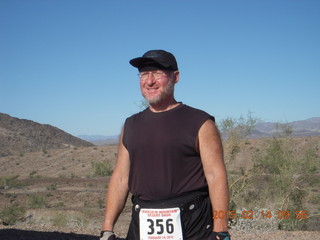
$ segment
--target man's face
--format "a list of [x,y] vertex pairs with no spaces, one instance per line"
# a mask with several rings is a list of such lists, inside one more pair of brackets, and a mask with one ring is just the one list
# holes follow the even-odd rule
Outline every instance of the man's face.
[[171,97],[173,97],[175,83],[178,81],[178,76],[179,72],[177,71],[173,72],[167,71],[158,70],[154,71],[140,72],[140,86],[143,97],[148,101],[150,105],[155,104],[157,104]]

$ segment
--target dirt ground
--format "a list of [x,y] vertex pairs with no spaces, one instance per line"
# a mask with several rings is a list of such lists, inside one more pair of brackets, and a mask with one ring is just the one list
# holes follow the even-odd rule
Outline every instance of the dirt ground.
[[[7,182],[0,182],[0,212],[14,204],[25,207],[26,211],[14,225],[9,226],[0,220],[0,240],[14,239],[19,240],[29,239],[35,240],[40,239],[49,240],[58,239],[79,240],[90,240],[99,239],[100,230],[103,220],[105,195],[110,177],[100,177],[94,175],[92,163],[107,161],[114,165],[117,153],[117,146],[102,146],[100,147],[76,148],[36,152],[4,157],[0,158],[0,179]],[[281,240],[286,239],[320,239],[320,231],[302,231],[286,232],[282,231],[264,232],[243,232],[231,230],[232,240],[265,239]],[[128,202],[115,227],[115,232],[120,239],[125,237],[130,220],[131,203],[128,197]],[[240,155],[244,160],[246,156]]]
[[[0,229],[0,239],[3,240],[55,240],[59,239],[62,240],[98,240],[99,238],[97,233],[94,234],[86,233],[85,234],[86,230],[78,229],[51,229],[50,231],[46,231],[42,229],[39,230],[35,229],[30,230],[24,229]],[[316,240],[320,239],[320,232],[312,231],[299,231],[289,232],[281,231],[270,233],[247,233],[235,232],[230,230],[232,240],[257,240],[255,239],[264,240],[284,240],[305,239]],[[119,240],[124,238],[118,238]]]

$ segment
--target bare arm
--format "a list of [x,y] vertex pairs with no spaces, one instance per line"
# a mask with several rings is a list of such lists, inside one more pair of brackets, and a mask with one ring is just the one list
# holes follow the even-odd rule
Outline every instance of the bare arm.
[[[226,170],[223,158],[223,149],[221,140],[219,132],[215,124],[212,120],[207,120],[201,127],[198,135],[199,143],[199,148],[205,175],[208,183],[211,203],[214,211],[224,211],[225,214],[228,210],[229,198],[229,192],[228,187]],[[214,219],[214,226],[213,231],[219,232],[224,231],[228,231],[228,221],[227,217],[219,219]]]
[[101,230],[106,230],[113,231],[113,228],[120,214],[123,209],[127,199],[128,193],[128,180],[130,163],[129,158],[129,154],[127,150],[122,143],[123,131],[122,131],[118,148],[118,155],[116,165],[109,184],[108,191],[106,197],[106,202],[105,219]]

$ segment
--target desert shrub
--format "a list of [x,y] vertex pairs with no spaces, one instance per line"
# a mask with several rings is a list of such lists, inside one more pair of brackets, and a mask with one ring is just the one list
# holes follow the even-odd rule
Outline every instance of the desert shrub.
[[37,171],[33,170],[33,171],[29,173],[29,177],[32,178],[37,174]]
[[253,117],[251,113],[249,112],[246,117],[240,115],[239,119],[230,117],[222,120],[219,124],[219,129],[221,130],[223,138],[225,139],[224,144],[224,151],[226,164],[227,164],[233,161],[240,150],[242,144],[246,142],[244,141],[248,135],[250,135],[259,120],[257,118]]
[[65,174],[61,174],[60,172],[59,177],[60,178],[66,178],[66,175]]
[[88,219],[86,219],[86,217],[82,214],[78,214],[80,215],[77,215],[73,221],[77,227],[81,227],[82,228],[87,226],[88,224]]
[[25,215],[26,211],[25,207],[21,206],[16,203],[15,203],[10,206],[6,208],[0,212],[0,217],[5,225],[13,225],[18,221],[22,219],[23,219],[24,215]]
[[[219,128],[222,133],[224,150],[224,157],[227,166],[233,163],[237,155],[240,151],[241,147],[247,143],[247,137],[251,134],[257,123],[259,119],[255,117],[249,112],[248,112],[247,116],[241,116],[238,118],[232,118],[230,117],[222,120],[219,124]],[[243,193],[252,179],[251,178],[254,168],[246,170],[240,168],[239,171],[233,171],[233,174],[229,173],[228,177],[230,190],[230,197],[233,202],[232,206],[236,207],[236,201],[237,197]]]
[[111,165],[110,162],[106,161],[102,162],[96,162],[92,163],[93,173],[94,176],[99,176],[101,177],[106,176],[110,176],[112,174],[113,170]]
[[23,187],[31,185],[29,181],[23,180],[18,180],[19,176],[20,175],[16,175],[14,176],[0,177],[0,189],[3,188],[23,188]]
[[[319,157],[315,149],[311,148],[303,153],[296,155],[290,137],[292,130],[291,126],[283,124],[279,126],[278,130],[273,138],[265,139],[263,148],[256,151],[252,158],[253,165],[248,169],[240,169],[236,171],[229,172],[228,176],[230,192],[230,210],[237,211],[242,208],[251,209],[263,209],[268,208],[268,210],[275,213],[284,211],[291,214],[292,216],[273,219],[273,225],[268,227],[258,217],[254,223],[251,219],[233,221],[233,228],[239,230],[254,228],[251,231],[256,229],[268,231],[276,226],[278,229],[289,230],[304,230],[306,226],[308,219],[297,218],[296,211],[307,211],[306,204],[310,190],[319,187]],[[247,119],[241,118],[238,120],[229,118],[222,122],[221,128],[226,134],[224,140],[225,156],[227,164],[231,164],[243,145],[247,141],[245,139],[253,128],[256,121],[250,115]],[[315,198],[309,198],[315,204],[320,204]]]
[[14,176],[0,177],[0,189],[2,188],[6,188],[18,186],[17,185],[15,180],[20,176],[18,175],[16,175]]
[[98,199],[97,202],[98,207],[101,209],[103,209],[105,206],[105,201],[101,199]]
[[13,193],[6,193],[5,192],[4,197],[10,199],[11,203],[12,202],[17,198],[17,194]]
[[70,174],[70,178],[74,179],[72,178],[78,178],[78,176],[73,173]]
[[[320,206],[320,195],[316,195],[314,193],[311,197],[310,195],[309,201],[310,203],[316,205]],[[320,209],[320,208],[318,209],[319,211]]]
[[66,214],[62,213],[59,213],[59,212],[55,214],[52,219],[53,225],[57,227],[66,227],[68,223],[68,219]]
[[57,184],[52,184],[46,188],[48,190],[53,191],[57,189]]
[[33,209],[40,208],[44,208],[48,207],[48,204],[46,200],[43,196],[31,195],[29,198],[29,207]]
[[[301,170],[312,174],[317,172],[316,171],[319,169],[319,160],[315,160],[318,159],[318,155],[316,153],[315,149],[308,149],[305,154],[303,159],[302,160],[304,164],[301,165]],[[320,183],[314,177],[314,180],[316,180],[315,183]]]
[[65,203],[60,201],[58,202],[53,206],[56,208],[60,208],[65,207]]
[[266,140],[265,149],[256,153],[253,160],[254,164],[252,168],[238,176],[237,181],[233,181],[230,186],[231,194],[234,205],[252,207],[268,206],[271,211],[285,211],[292,216],[279,219],[278,228],[284,230],[304,230],[308,219],[299,219],[296,215],[296,211],[307,210],[305,200],[309,194],[309,190],[315,184],[314,175],[319,166],[315,152],[311,150],[306,151],[302,157],[296,156],[292,150],[292,146],[288,137],[282,138],[275,137],[270,140]]

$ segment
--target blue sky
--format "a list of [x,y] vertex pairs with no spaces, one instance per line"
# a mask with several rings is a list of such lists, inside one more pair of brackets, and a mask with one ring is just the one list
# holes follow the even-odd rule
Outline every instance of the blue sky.
[[215,116],[218,122],[227,117],[238,117],[252,111],[254,116],[265,121],[278,122],[287,122],[320,116],[320,1],[316,0],[170,0],[30,0],[0,0],[0,112],[41,123],[53,125],[73,135],[89,134],[114,135],[119,133],[125,118],[140,110],[141,97],[137,72],[128,62],[132,58],[140,56],[149,49],[164,49],[173,53],[177,58],[181,74],[180,81],[176,86],[176,99],[186,104],[206,111]]

